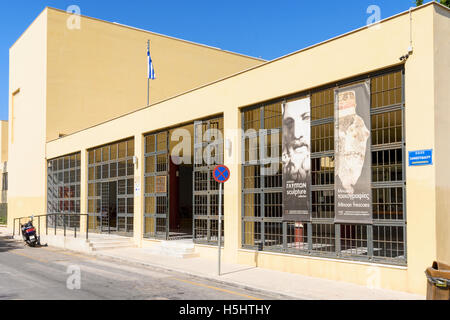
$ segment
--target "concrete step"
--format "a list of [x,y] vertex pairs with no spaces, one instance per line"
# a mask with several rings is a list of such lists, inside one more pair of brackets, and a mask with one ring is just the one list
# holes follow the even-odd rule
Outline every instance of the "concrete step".
[[174,249],[172,248],[170,249],[157,246],[153,247],[155,248],[147,248],[146,251],[149,251],[166,253],[170,254],[171,253],[176,254],[191,253],[195,253],[195,249]]
[[137,246],[134,243],[133,239],[129,238],[119,237],[110,237],[106,238],[96,238],[88,240],[89,246],[91,251],[95,251],[110,250],[120,248],[133,248]]
[[175,257],[185,259],[197,257],[200,255],[195,252],[195,248],[194,244],[192,240],[176,240],[174,241],[163,241],[157,244],[155,244],[151,247],[144,249],[150,254],[157,255],[161,255]]
[[138,246],[132,245],[119,245],[121,246],[114,245],[116,246],[111,246],[95,247],[91,247],[90,250],[94,252],[95,251],[102,251],[118,249],[131,248],[135,248]]
[[89,241],[95,242],[108,241],[130,241],[134,240],[132,238],[115,236],[96,237],[94,237],[90,236],[89,239]]
[[93,245],[111,244],[121,244],[128,243],[133,244],[133,241],[129,240],[101,240],[93,241],[89,240],[89,243]]
[[176,240],[172,241],[163,241],[159,243],[160,246],[164,248],[186,249],[193,249],[196,247],[195,246],[192,240]]
[[119,248],[128,247],[133,247],[134,245],[133,243],[125,242],[118,243],[118,242],[116,243],[101,243],[93,244],[91,243],[89,244],[91,248],[100,248],[115,247]]
[[188,253],[184,252],[168,252],[163,250],[159,250],[153,249],[155,250],[146,250],[147,253],[153,255],[158,255],[167,256],[184,259],[195,258],[201,256],[197,253],[193,252]]

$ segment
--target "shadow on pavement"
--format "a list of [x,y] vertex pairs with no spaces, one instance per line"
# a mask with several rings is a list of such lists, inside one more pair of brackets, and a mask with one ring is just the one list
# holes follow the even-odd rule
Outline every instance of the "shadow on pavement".
[[24,243],[15,241],[9,236],[0,235],[0,253],[6,252],[12,250],[23,249],[24,247]]

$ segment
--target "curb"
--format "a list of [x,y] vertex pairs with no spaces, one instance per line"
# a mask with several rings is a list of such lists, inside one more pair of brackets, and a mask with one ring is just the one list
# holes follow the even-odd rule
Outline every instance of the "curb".
[[191,277],[203,280],[213,281],[225,285],[231,285],[238,288],[250,291],[261,294],[268,295],[276,295],[279,299],[284,300],[315,300],[309,297],[298,297],[287,295],[286,293],[279,291],[273,291],[262,288],[255,286],[246,285],[241,283],[230,280],[219,279],[215,277],[206,275],[200,275],[194,272],[188,271],[167,266],[163,266],[155,263],[146,262],[139,260],[109,255],[107,254],[97,253],[93,256],[104,257],[109,258],[117,261],[131,263],[137,265],[147,266],[163,270],[175,272],[191,276]]

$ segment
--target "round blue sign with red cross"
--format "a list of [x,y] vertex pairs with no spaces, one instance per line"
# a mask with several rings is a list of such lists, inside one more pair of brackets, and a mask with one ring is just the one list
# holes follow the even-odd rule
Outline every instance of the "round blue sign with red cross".
[[213,175],[216,182],[220,183],[224,183],[228,181],[230,177],[230,172],[229,168],[224,165],[218,165],[213,171]]

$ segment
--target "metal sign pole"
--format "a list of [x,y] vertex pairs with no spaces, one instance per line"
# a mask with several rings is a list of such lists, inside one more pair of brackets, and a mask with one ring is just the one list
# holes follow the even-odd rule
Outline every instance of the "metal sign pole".
[[219,208],[218,235],[218,274],[220,277],[221,273],[221,239],[222,215],[222,193],[223,183],[220,183],[219,186]]
[[223,184],[229,180],[231,174],[229,168],[223,165],[219,165],[214,169],[213,173],[214,179],[219,185],[219,199],[218,222],[218,275],[221,276],[221,247],[222,241],[221,237],[222,225],[222,204]]

